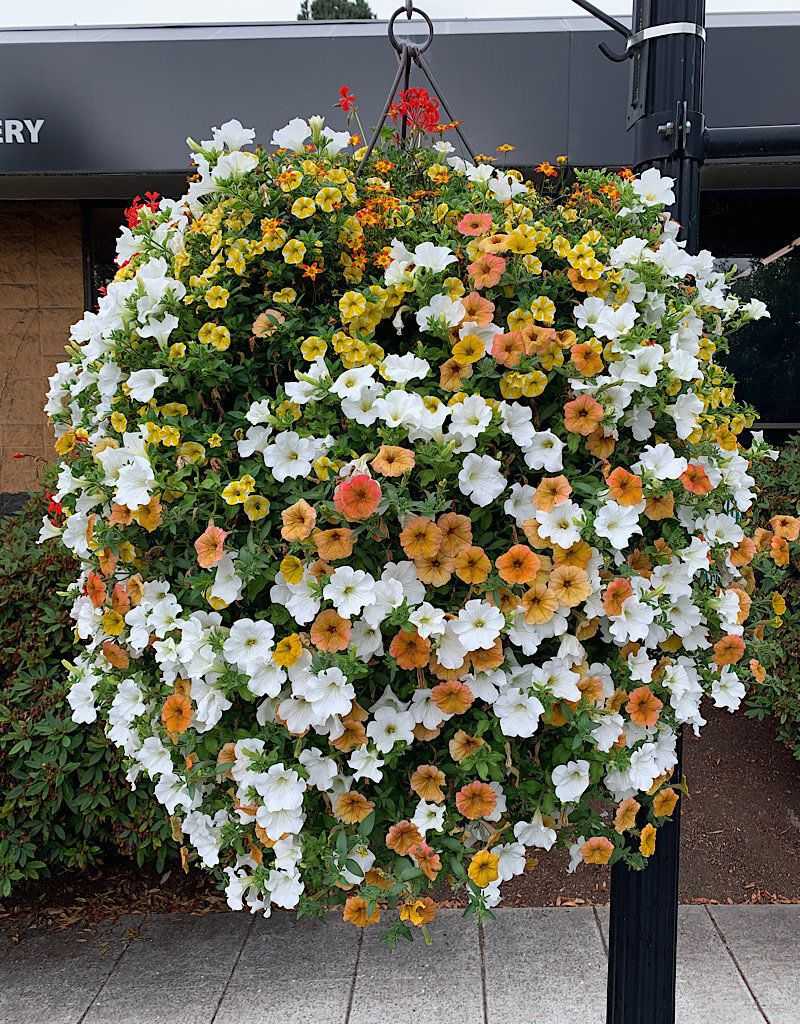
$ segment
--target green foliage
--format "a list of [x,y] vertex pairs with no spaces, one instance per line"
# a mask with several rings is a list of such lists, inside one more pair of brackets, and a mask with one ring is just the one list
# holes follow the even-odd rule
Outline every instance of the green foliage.
[[297,20],[371,20],[376,17],[365,0],[310,0],[302,0],[300,11]]
[[[765,567],[760,590],[767,597],[776,590],[784,597],[787,606],[781,629],[772,635],[778,638],[758,652],[768,674],[763,684],[753,686],[750,691],[747,714],[760,720],[770,716],[776,721],[778,737],[792,750],[794,757],[800,760],[800,559],[797,554],[798,544],[791,544],[792,559],[788,568]],[[774,512],[796,515],[800,512],[800,435],[796,435],[783,447],[779,461],[758,463],[755,472],[759,486],[763,488],[754,511],[764,527],[768,527],[768,520]]]
[[60,660],[73,651],[67,598],[58,594],[75,575],[77,569],[63,547],[51,541],[39,547],[36,541],[46,503],[41,493],[33,496],[17,516],[0,519],[0,703],[0,896],[8,896],[16,884],[68,869],[81,869],[98,862],[113,852],[135,859],[137,864],[160,870],[175,851],[163,811],[142,793],[130,792],[116,750],[106,741],[100,724],[92,729],[72,722],[66,698],[66,672]]

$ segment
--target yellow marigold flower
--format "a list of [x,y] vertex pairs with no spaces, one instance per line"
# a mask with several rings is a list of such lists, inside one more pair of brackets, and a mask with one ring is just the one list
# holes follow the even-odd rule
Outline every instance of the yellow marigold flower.
[[120,636],[124,630],[125,624],[123,616],[119,613],[111,609],[107,609],[104,613],[102,619],[102,626],[105,633],[112,636]]
[[298,634],[294,633],[285,637],[277,643],[271,657],[275,663],[282,667],[289,667],[295,663],[302,653],[302,644]]
[[787,606],[785,599],[780,593],[776,592],[772,594],[771,601],[772,608],[775,614],[779,616],[784,614],[786,612]]
[[643,856],[648,857],[652,856],[655,851],[656,845],[656,830],[653,825],[648,823],[641,831],[640,838],[639,849]]
[[257,521],[262,519],[268,514],[270,507],[270,502],[263,496],[256,494],[250,494],[243,503],[243,510],[250,521]]
[[223,443],[223,439],[217,432],[210,434],[207,440],[209,447],[215,448],[220,447]]
[[110,422],[113,429],[119,433],[123,433],[127,427],[127,419],[124,414],[117,412],[113,412],[110,418]]
[[317,193],[315,197],[316,204],[323,212],[332,213],[342,200],[342,193],[339,188],[327,186],[320,189]]
[[299,219],[306,219],[312,216],[316,209],[316,203],[311,197],[298,197],[293,203],[291,209],[292,215]]
[[161,443],[166,447],[177,447],[180,442],[180,432],[176,426],[166,425],[161,428],[160,435]]
[[530,309],[534,319],[549,325],[554,322],[556,309],[555,304],[550,298],[540,295],[530,303]]
[[365,312],[367,308],[367,301],[364,295],[358,292],[352,291],[348,291],[343,294],[339,301],[339,309],[343,322],[351,321]]
[[204,297],[209,308],[216,309],[224,308],[227,304],[230,294],[228,290],[218,285],[214,285],[206,292]]
[[305,257],[306,251],[306,247],[304,243],[298,239],[291,239],[283,246],[282,253],[284,260],[287,264],[294,265],[301,263]]
[[468,365],[476,362],[484,356],[485,352],[485,346],[482,340],[476,335],[468,335],[453,345],[452,356],[459,365]]
[[168,350],[168,358],[171,360],[176,361],[183,358],[186,352],[186,345],[183,343],[173,343]]
[[499,857],[495,854],[488,850],[482,850],[473,855],[468,868],[468,874],[471,880],[480,888],[485,888],[499,878]]
[[306,360],[311,362],[325,355],[327,348],[327,344],[320,336],[308,336],[302,343],[300,347],[301,353]]
[[286,555],[280,563],[280,570],[288,584],[298,584],[302,580],[304,571],[304,564],[298,557],[291,555]]
[[249,493],[250,489],[239,480],[235,480],[227,484],[221,493],[223,498],[228,505],[232,505],[243,504]]

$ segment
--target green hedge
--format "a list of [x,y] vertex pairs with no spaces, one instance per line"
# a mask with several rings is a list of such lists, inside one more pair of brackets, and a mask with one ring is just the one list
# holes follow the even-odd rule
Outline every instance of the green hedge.
[[67,600],[58,594],[77,575],[74,563],[54,541],[41,546],[35,544],[47,502],[41,493],[33,496],[17,515],[0,519],[0,790],[0,895],[8,896],[16,884],[68,869],[81,869],[117,854],[135,859],[136,864],[161,870],[178,849],[170,839],[169,823],[152,799],[129,789],[115,749],[107,743],[99,726],[92,729],[72,723],[66,698],[66,674],[61,661],[74,653]]
[[[782,594],[787,604],[781,629],[771,635],[776,639],[761,652],[761,660],[768,672],[765,683],[751,688],[747,713],[751,717],[762,719],[771,716],[776,720],[778,737],[791,749],[795,757],[800,761],[800,560],[796,555],[798,544],[790,546],[794,556],[787,569],[773,569],[768,580],[761,584],[766,589],[771,586]],[[758,485],[763,488],[754,512],[765,528],[773,511],[794,515],[800,514],[800,435],[794,435],[782,449],[780,460],[775,463],[761,463],[757,468]]]

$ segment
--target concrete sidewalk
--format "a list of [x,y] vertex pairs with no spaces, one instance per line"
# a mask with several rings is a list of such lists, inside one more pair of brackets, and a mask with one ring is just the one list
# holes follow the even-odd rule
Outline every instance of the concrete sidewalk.
[[[542,909],[499,909],[496,920],[480,931],[458,911],[443,911],[433,926],[434,944],[427,948],[421,940],[392,952],[380,940],[380,927],[361,932],[333,917],[326,923],[295,920],[280,913],[267,920],[241,914],[179,915],[130,918],[92,933],[78,931],[33,935],[15,947],[0,939],[0,1024],[382,1024],[401,1020],[422,1024],[604,1024],[607,909]],[[800,906],[681,907],[678,984],[678,1024],[800,1024]]]

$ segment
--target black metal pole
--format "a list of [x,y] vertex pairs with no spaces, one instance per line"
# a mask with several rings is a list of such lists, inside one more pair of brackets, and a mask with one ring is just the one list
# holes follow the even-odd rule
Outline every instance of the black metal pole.
[[[658,830],[656,851],[645,871],[632,871],[621,862],[612,868],[610,909],[607,1008],[607,1024],[674,1024],[675,1016],[680,835],[680,802],[671,821]],[[634,132],[636,169],[640,171],[652,166],[673,178],[676,201],[671,211],[691,252],[697,252],[699,240],[700,167],[703,155],[703,98],[704,40],[700,34],[678,33],[648,38],[634,52],[631,74],[631,103],[629,121]],[[705,27],[705,0],[635,0],[633,26],[634,35],[658,25],[684,22]],[[682,772],[682,738],[679,734],[676,777],[679,782]]]

